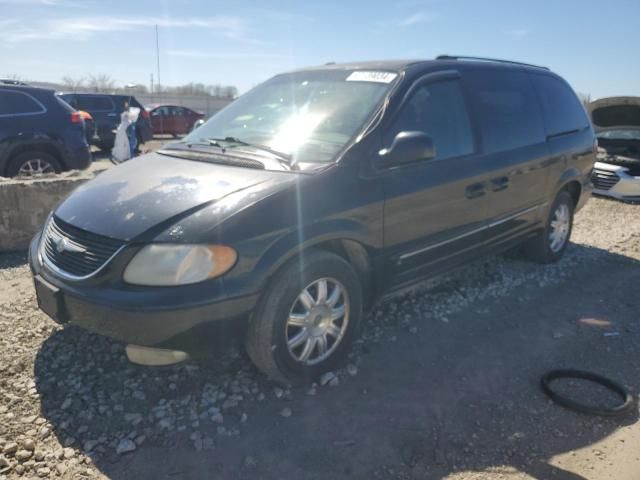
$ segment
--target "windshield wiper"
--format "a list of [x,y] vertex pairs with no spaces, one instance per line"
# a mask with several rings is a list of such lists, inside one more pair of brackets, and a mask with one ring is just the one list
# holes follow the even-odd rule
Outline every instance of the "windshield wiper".
[[295,163],[292,155],[275,150],[265,145],[250,143],[233,136],[228,136],[223,138],[217,138],[211,137],[206,139],[210,145],[220,147],[224,152],[225,147],[219,142],[224,142],[230,144],[245,146],[264,151],[273,155],[286,162],[288,165],[293,166]]

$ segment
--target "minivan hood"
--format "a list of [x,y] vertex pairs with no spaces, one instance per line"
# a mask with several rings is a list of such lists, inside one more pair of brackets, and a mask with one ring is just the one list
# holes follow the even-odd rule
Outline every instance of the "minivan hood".
[[614,127],[640,127],[640,97],[608,97],[594,101],[589,104],[589,109],[594,127],[598,130]]
[[171,220],[183,214],[190,214],[230,194],[287,174],[280,172],[223,165],[182,159],[156,154],[150,154],[134,159],[106,171],[81,186],[56,208],[55,215],[64,221],[84,230],[122,240],[128,241],[164,222],[171,224]]

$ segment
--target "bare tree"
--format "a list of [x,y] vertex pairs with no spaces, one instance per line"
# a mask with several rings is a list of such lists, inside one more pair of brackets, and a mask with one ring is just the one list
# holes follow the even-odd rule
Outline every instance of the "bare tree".
[[100,74],[96,75],[89,75],[88,86],[96,92],[107,92],[113,90],[115,85],[115,81],[112,77],[107,74]]
[[62,79],[62,85],[64,88],[64,90],[75,91],[83,88],[85,83],[85,78],[75,78],[68,76],[64,76]]
[[577,95],[587,110],[589,109],[589,105],[591,102],[591,97],[590,93],[586,93],[577,92]]

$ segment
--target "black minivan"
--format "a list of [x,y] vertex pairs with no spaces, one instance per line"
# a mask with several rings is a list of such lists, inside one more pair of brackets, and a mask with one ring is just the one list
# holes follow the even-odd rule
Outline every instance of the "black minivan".
[[430,61],[397,61],[326,65],[275,76],[238,99],[179,142],[111,169],[80,187],[56,208],[30,246],[30,259],[40,307],[58,322],[77,325],[127,343],[129,358],[149,365],[185,358],[190,338],[201,337],[224,321],[243,322],[248,353],[257,366],[274,380],[310,379],[341,361],[358,332],[363,314],[381,295],[485,255],[521,246],[531,258],[544,263],[559,261],[569,242],[574,212],[587,202],[591,189],[589,180],[595,157],[595,136],[584,109],[568,83],[545,68],[504,61],[442,56]]

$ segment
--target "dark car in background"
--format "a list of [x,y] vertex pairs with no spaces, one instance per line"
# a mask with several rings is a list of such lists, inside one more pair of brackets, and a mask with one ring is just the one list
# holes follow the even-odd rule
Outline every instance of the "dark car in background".
[[149,113],[153,132],[155,134],[170,134],[176,137],[190,132],[197,121],[204,118],[204,114],[182,106],[153,104],[146,107]]
[[136,133],[139,145],[144,144],[152,138],[153,134],[148,113],[134,96],[124,95],[93,93],[60,93],[60,97],[76,109],[88,112],[92,117],[95,124],[95,128],[90,143],[105,151],[109,151],[113,148],[115,137],[115,132],[120,122],[121,115],[127,103],[132,107],[140,108],[141,112],[136,125]]
[[48,173],[60,172],[66,170],[87,168],[91,162],[90,148],[86,141],[84,120],[80,114],[56,96],[53,90],[25,86],[0,84],[0,176],[12,177],[17,176],[29,176]]
[[285,381],[315,378],[345,357],[360,328],[363,312],[382,296],[484,256],[519,247],[535,262],[558,262],[569,244],[574,212],[583,206],[591,194],[590,174],[595,160],[596,138],[584,108],[567,82],[546,68],[494,60],[444,56],[434,60],[374,62],[321,66],[275,76],[236,100],[182,140],[107,171],[77,189],[57,207],[30,246],[30,260],[40,307],[59,323],[77,325],[127,343],[129,359],[156,364],[184,358],[192,338],[204,339],[228,320],[244,327],[247,352],[256,365],[270,377]]

